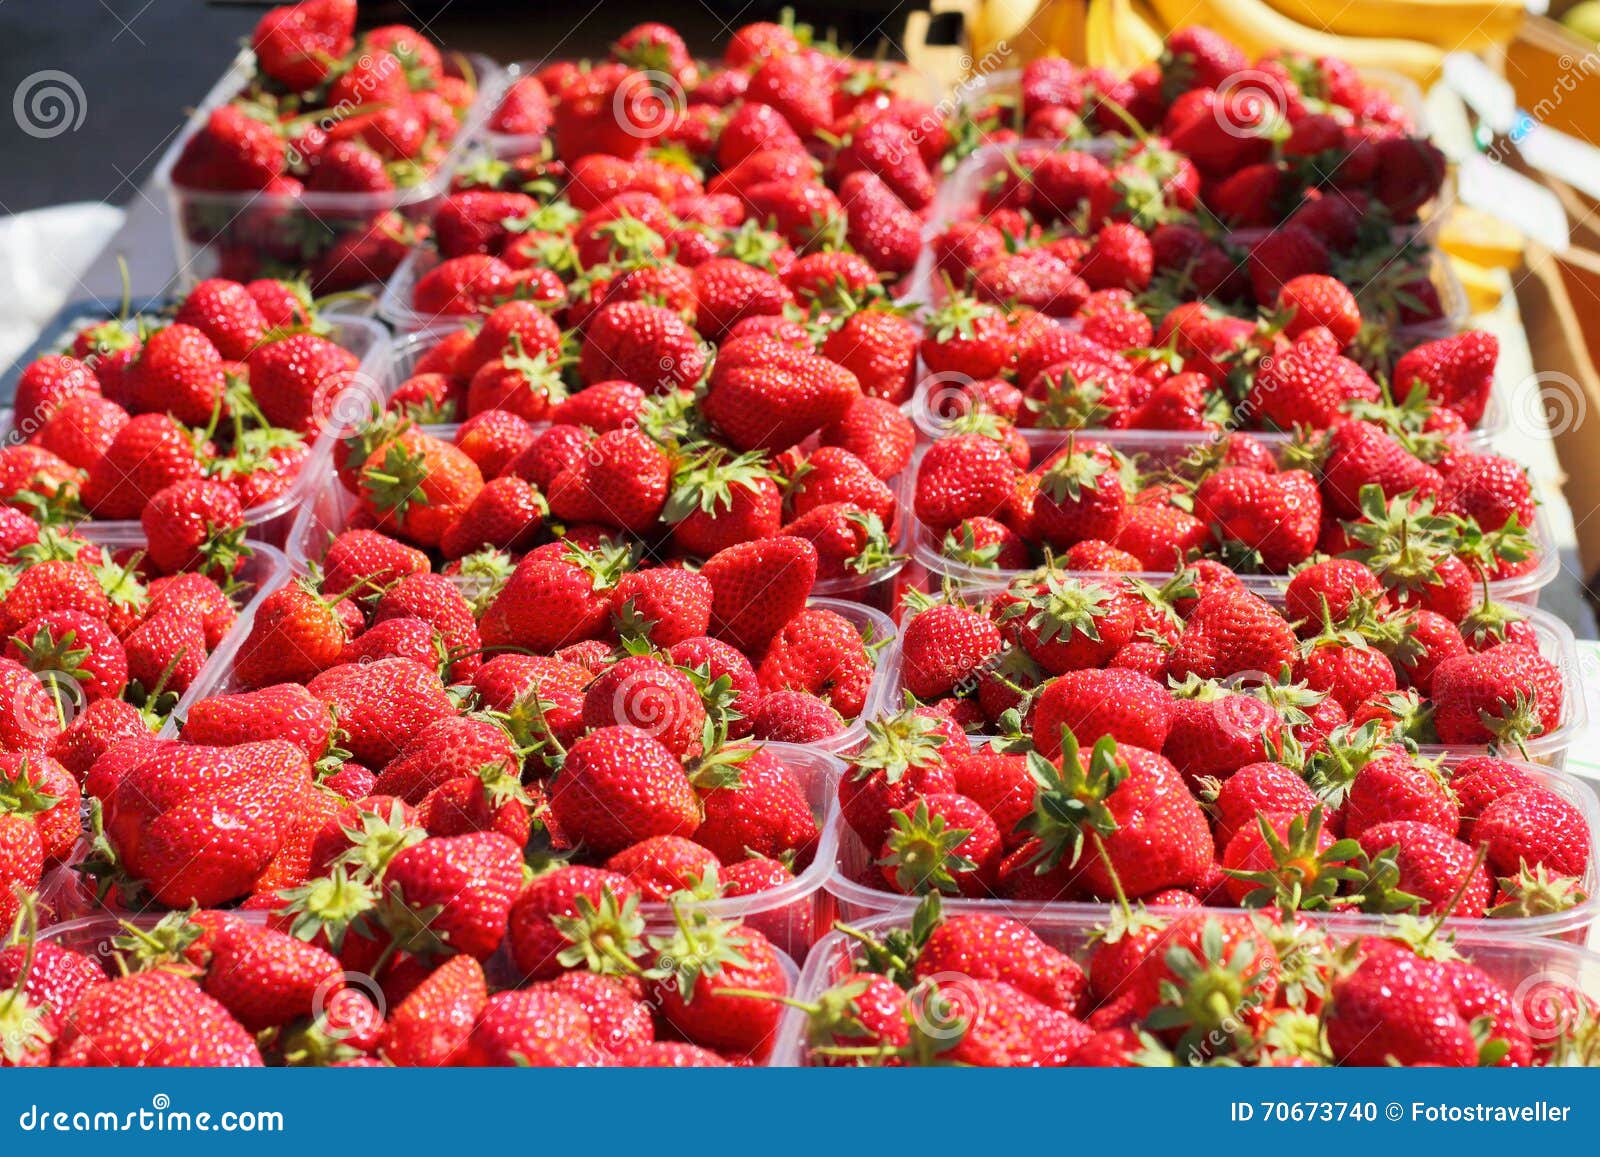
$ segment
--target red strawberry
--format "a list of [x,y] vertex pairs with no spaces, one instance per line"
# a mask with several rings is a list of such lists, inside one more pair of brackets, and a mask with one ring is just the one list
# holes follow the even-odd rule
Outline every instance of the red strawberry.
[[713,589],[712,633],[751,653],[759,653],[769,639],[802,610],[816,576],[816,551],[803,539],[780,536],[726,548],[707,561],[701,572]]
[[[631,899],[636,905],[639,891],[625,876],[598,868],[575,865],[560,865],[528,882],[513,904],[508,919],[507,940],[514,963],[521,973],[535,980],[560,976],[566,967],[556,958],[575,942],[556,922],[579,917],[584,911],[617,917],[620,907]],[[597,932],[600,926],[591,919],[590,926]]]
[[1531,787],[1503,795],[1484,808],[1473,827],[1473,839],[1487,846],[1488,865],[1497,875],[1515,876],[1526,868],[1544,868],[1556,876],[1583,877],[1590,861],[1590,832],[1579,808],[1547,788]]
[[636,532],[647,531],[663,513],[672,474],[671,462],[664,451],[650,438],[637,430],[607,431],[594,441],[585,455],[553,477],[546,493],[554,516],[575,522],[589,522]]
[[1440,664],[1433,676],[1434,724],[1441,742],[1451,744],[1517,743],[1552,730],[1561,724],[1564,694],[1561,673],[1533,647],[1515,643],[1500,643],[1481,652],[1464,654]]
[[398,890],[397,900],[411,910],[401,927],[418,927],[425,943],[440,943],[457,952],[484,960],[493,954],[505,934],[509,912],[522,887],[522,860],[519,847],[510,839],[496,832],[481,832],[451,837],[432,837],[398,852],[389,863],[383,877],[386,887]]
[[61,1030],[55,1044],[54,1063],[60,1067],[117,1066],[176,1067],[180,1066],[261,1067],[262,1057],[250,1033],[220,1004],[193,981],[170,971],[158,969],[133,973],[87,990],[76,1004],[62,1016]]
[[1081,743],[1092,745],[1107,734],[1119,742],[1160,752],[1170,728],[1170,692],[1148,676],[1129,670],[1080,670],[1065,673],[1045,684],[1034,705],[1033,720],[1034,748],[1050,759],[1060,754],[1063,728],[1070,730]]
[[417,985],[394,1010],[385,1029],[380,1047],[382,1054],[391,1064],[413,1066],[445,1066],[468,1057],[468,1041],[488,999],[482,966],[471,955],[453,955]]
[[1396,364],[1392,379],[1396,396],[1405,397],[1419,384],[1433,401],[1459,412],[1470,427],[1476,425],[1482,416],[1492,389],[1494,372],[1498,357],[1498,341],[1492,334],[1479,330],[1470,330],[1455,336],[1423,343],[1402,355]]
[[101,458],[92,467],[80,494],[85,505],[99,518],[129,520],[138,517],[144,506],[157,493],[171,484],[199,477],[202,471],[193,444],[181,427],[165,414],[142,414],[129,421],[117,434]]
[[732,341],[722,346],[711,374],[703,412],[740,449],[782,450],[801,441],[808,435],[843,418],[860,391],[853,373],[827,360],[763,337]]
[[263,413],[272,424],[307,434],[315,434],[330,420],[336,404],[352,392],[358,396],[370,387],[358,377],[359,358],[326,338],[302,331],[259,346],[249,355],[250,389]]
[[302,584],[292,583],[266,596],[257,610],[248,636],[240,648],[234,674],[245,687],[261,687],[280,682],[304,682],[340,662],[347,640],[347,627],[333,606]]
[[1225,588],[1204,593],[1187,618],[1182,632],[1168,659],[1167,675],[1180,680],[1192,675],[1207,680],[1249,671],[1274,679],[1284,668],[1292,666],[1296,643],[1292,628],[1259,596],[1241,589]]
[[1248,467],[1225,467],[1204,480],[1195,492],[1195,516],[1209,524],[1226,549],[1244,558],[1258,558],[1261,570],[1280,573],[1309,557],[1316,548],[1323,509],[1315,480],[1307,472],[1296,470],[1270,474]]
[[234,490],[219,482],[194,478],[166,488],[153,495],[140,516],[147,540],[150,558],[157,568],[168,574],[199,569],[223,579],[231,578],[244,554],[244,514]]
[[554,819],[568,839],[582,843],[597,854],[609,855],[652,835],[688,835],[701,822],[698,801],[681,765],[668,749],[649,735],[627,727],[606,727],[583,736],[568,752],[551,794],[550,807]]

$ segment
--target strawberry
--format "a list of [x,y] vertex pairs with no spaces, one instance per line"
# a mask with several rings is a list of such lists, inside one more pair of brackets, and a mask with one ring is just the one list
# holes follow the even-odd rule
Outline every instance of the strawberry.
[[595,680],[585,694],[583,709],[585,727],[592,729],[615,726],[632,727],[655,738],[678,758],[686,759],[700,754],[707,715],[695,685],[684,673],[649,655],[632,655],[617,662]]
[[1552,730],[1561,724],[1564,694],[1561,673],[1533,647],[1515,643],[1501,643],[1480,652],[1464,654],[1438,665],[1433,676],[1434,724],[1441,742],[1452,744],[1517,743]]
[[606,627],[615,575],[601,556],[570,552],[562,557],[526,556],[484,612],[479,623],[482,641],[486,647],[514,646],[546,654],[561,646],[599,635]]
[[1274,302],[1274,309],[1289,316],[1284,332],[1292,341],[1316,326],[1326,328],[1340,348],[1350,345],[1359,332],[1361,324],[1360,312],[1354,295],[1338,279],[1322,274],[1307,274],[1290,280],[1283,285]]
[[357,761],[369,767],[381,767],[403,750],[409,741],[431,723],[455,712],[436,671],[410,660],[395,658],[364,664],[340,664],[317,675],[307,683],[307,690],[331,706],[342,733],[342,743]]
[[1344,621],[1358,597],[1375,600],[1383,594],[1382,583],[1365,564],[1353,559],[1330,559],[1309,564],[1296,572],[1285,589],[1284,616],[1295,624],[1305,624],[1312,629],[1322,622],[1325,604],[1328,617],[1335,622]]
[[[1212,839],[1203,815],[1173,764],[1158,754],[1104,737],[1090,753],[1081,752],[1069,733],[1064,735],[1059,765],[1038,756],[1029,761],[1038,789],[1034,812],[1025,823],[1040,842],[1040,868],[1052,869],[1064,863],[1074,868],[1078,883],[1096,896],[1145,895],[1165,887],[1190,885],[1204,878],[1213,855]],[[1081,810],[1082,819],[1064,820],[1063,802]],[[1093,852],[1085,856],[1084,839],[1096,841]]]
[[444,260],[419,278],[412,294],[412,306],[415,311],[431,319],[467,315],[488,309],[511,294],[515,279],[514,269],[498,258],[487,254],[467,254]]
[[322,561],[322,588],[337,596],[359,593],[364,596],[382,591],[406,575],[428,571],[431,564],[422,551],[372,530],[351,528],[337,535],[330,543]]
[[73,776],[81,782],[95,762],[111,748],[122,745],[124,741],[148,737],[150,730],[148,722],[139,710],[121,699],[102,699],[92,702],[46,745],[46,754],[60,762]]
[[478,466],[455,446],[414,429],[406,429],[393,441],[373,451],[360,469],[362,506],[377,520],[376,529],[399,533],[425,546],[437,546],[450,525],[459,518],[484,485]]
[[[1379,388],[1358,365],[1341,355],[1331,343],[1306,335],[1277,357],[1263,358],[1240,411],[1264,427],[1290,430],[1300,427],[1323,429],[1335,424],[1352,403],[1375,402],[1381,397]],[[1307,335],[1324,334],[1328,331],[1313,328]]]
[[647,531],[663,513],[673,469],[667,454],[653,441],[640,431],[623,429],[604,432],[591,445],[587,454],[555,475],[547,490],[552,515],[574,522],[589,522],[636,532]]
[[45,869],[45,854],[39,826],[32,813],[8,808],[0,811],[0,917],[15,921],[21,908],[20,895],[37,891]]
[[431,837],[400,851],[388,862],[383,881],[407,911],[395,917],[400,926],[419,937],[418,945],[442,944],[454,951],[484,960],[494,953],[505,933],[510,910],[522,887],[522,858],[517,844],[497,832],[481,832],[451,837]]
[[[64,401],[33,435],[38,445],[79,469],[88,470],[109,447],[118,433],[129,422],[129,415],[120,404],[94,394],[78,394]],[[20,420],[17,429],[23,429]]]
[[458,1063],[473,1066],[583,1067],[601,1064],[606,1054],[593,1042],[590,1018],[575,1000],[559,992],[547,990],[502,991],[488,998]]
[[130,682],[138,684],[151,697],[165,691],[183,694],[199,676],[207,657],[204,626],[193,617],[164,612],[147,618],[123,639]]
[[1323,465],[1322,491],[1328,511],[1337,517],[1348,518],[1364,515],[1373,520],[1361,493],[1369,485],[1377,488],[1378,497],[1392,499],[1411,491],[1420,499],[1436,495],[1443,485],[1437,472],[1410,453],[1400,441],[1381,428],[1369,422],[1351,420],[1336,423],[1327,435]]
[[211,278],[200,282],[188,293],[178,311],[174,322],[199,329],[209,340],[223,359],[236,362],[245,361],[267,331],[268,324],[255,297],[246,285],[220,278]]
[[486,483],[456,521],[450,525],[441,538],[440,551],[446,558],[459,559],[487,548],[512,551],[525,549],[534,543],[549,507],[537,489],[519,477],[507,476],[492,479]]
[[1404,397],[1420,385],[1435,403],[1448,407],[1459,413],[1469,426],[1475,426],[1481,419],[1492,389],[1494,372],[1499,353],[1498,342],[1494,335],[1480,330],[1469,330],[1454,336],[1424,343],[1402,354],[1395,366],[1392,378],[1396,397]]
[[202,471],[193,444],[182,428],[166,414],[138,414],[119,430],[101,458],[92,466],[80,495],[86,507],[99,518],[128,520],[138,517],[146,503],[158,492],[170,485],[199,477]]
[[767,641],[802,610],[816,577],[816,551],[806,540],[784,536],[731,546],[710,558],[701,571],[713,589],[712,634],[752,653],[758,653]]
[[693,891],[703,883],[716,880],[720,865],[715,855],[694,841],[674,836],[655,836],[620,850],[606,861],[606,870],[625,876],[647,901],[665,902],[679,892]]
[[1526,868],[1542,868],[1557,876],[1583,877],[1589,865],[1590,833],[1581,813],[1572,803],[1544,787],[1530,787],[1505,794],[1483,808],[1472,828],[1474,840],[1486,846],[1488,865],[1497,875],[1515,876]]
[[211,953],[202,987],[248,1030],[258,1032],[285,1024],[298,1017],[312,1015],[342,979],[342,968],[336,957],[320,948],[285,933],[236,921],[227,922],[206,939]]
[[166,488],[153,495],[139,517],[147,539],[150,561],[167,575],[183,571],[203,571],[222,578],[232,577],[246,549],[243,538],[245,530],[244,513],[233,488],[211,480],[191,479]]
[[106,836],[128,874],[147,881],[154,899],[169,906],[216,904],[248,895],[286,847],[311,801],[311,765],[304,752],[288,743],[270,741],[220,748],[157,742],[136,753],[137,761],[115,778],[100,779],[102,760],[86,784],[104,806]]
[[729,866],[723,877],[726,883],[744,856],[792,857],[797,864],[805,864],[814,853],[819,831],[801,782],[790,769],[768,750],[756,749],[741,761],[728,766],[730,782],[718,783],[702,793],[704,820],[694,833],[694,841],[708,849]]
[[1051,545],[1066,546],[1084,539],[1110,540],[1116,536],[1126,515],[1127,493],[1117,472],[1119,458],[1115,451],[1104,444],[1087,441],[1075,443],[1048,459],[1041,468],[1038,495],[1033,504],[1032,529]]
[[67,355],[41,357],[26,365],[17,379],[14,398],[16,431],[24,438],[32,437],[46,425],[65,404],[74,399],[100,395],[101,388],[92,366]]
[[1395,820],[1368,827],[1358,837],[1363,852],[1372,860],[1390,850],[1399,873],[1393,889],[1417,899],[1420,915],[1444,913],[1469,920],[1484,917],[1492,892],[1490,876],[1482,864],[1476,862],[1471,847],[1432,825],[1415,821]]
[[[932,1020],[963,1026],[956,1042],[940,1055],[943,1062],[991,1067],[1061,1067],[1092,1036],[1091,1030],[1076,1018],[1045,1006],[1007,983],[991,980],[974,980],[943,984],[926,999],[937,1004],[913,1023]],[[914,1036],[910,1048],[918,1046]]]
[[1479,1045],[1469,1018],[1460,1010],[1444,963],[1414,954],[1408,947],[1390,942],[1369,940],[1362,942],[1363,953],[1357,968],[1333,982],[1325,1017],[1329,1045],[1337,1063],[1362,1065],[1405,1064],[1476,1066],[1479,1058]]
[[275,126],[255,117],[237,105],[225,104],[213,110],[202,125],[186,140],[172,171],[173,182],[180,187],[212,191],[252,192],[268,189],[283,172],[285,161],[284,143]]
[[847,726],[839,712],[825,700],[808,692],[776,690],[762,696],[749,716],[750,734],[757,740],[802,744],[814,743],[841,734]]
[[678,915],[675,931],[652,941],[672,972],[651,982],[651,993],[664,1020],[686,1037],[707,1047],[763,1060],[770,1050],[783,1007],[771,997],[787,995],[789,986],[776,949],[760,932],[707,917]]
[[64,703],[81,695],[85,704],[120,696],[128,680],[128,663],[123,644],[101,618],[76,610],[61,608],[46,612],[21,625],[5,646],[6,655],[44,678],[53,696]]
[[[877,308],[866,308],[851,313],[825,338],[821,351],[824,356],[854,374],[863,394],[897,406],[911,396],[917,351],[922,332],[915,322],[899,313]],[[840,423],[849,424],[851,413],[860,409],[860,403],[854,403]]]
[[333,64],[352,49],[356,5],[350,0],[309,0],[307,2],[273,8],[261,17],[252,35],[252,44],[263,72],[292,90],[312,89],[326,79]]
[[860,392],[854,375],[824,358],[800,351],[769,338],[748,338],[727,342],[720,350],[708,384],[702,411],[738,449],[782,450],[842,418]]
[[623,575],[611,593],[612,616],[624,636],[648,638],[656,647],[671,647],[687,639],[704,636],[709,627],[713,594],[709,581],[699,574],[676,568],[657,568]]
[[1194,674],[1202,679],[1222,678],[1236,673],[1251,672],[1274,678],[1283,668],[1292,666],[1296,645],[1293,630],[1260,596],[1241,589],[1224,588],[1203,594],[1190,614],[1168,660],[1167,675],[1180,680]]
[[191,980],[164,969],[129,974],[87,990],[71,1009],[63,1014],[52,1062],[61,1067],[113,1066],[176,1066],[261,1067],[262,1057],[250,1033],[217,1001]]
[[914,498],[916,516],[936,532],[947,530],[969,518],[1000,516],[1016,491],[1019,470],[1001,445],[989,438],[976,434],[963,434],[937,441],[925,453],[918,468]]
[[[1029,559],[1027,544],[1015,531],[996,519],[980,516],[965,519],[945,534],[940,546],[941,555],[965,566],[1011,570],[1024,569]],[[1127,533],[1126,525],[1119,538]]]
[[503,410],[490,410],[470,417],[457,432],[455,442],[478,466],[486,480],[508,473],[508,466],[534,442],[537,435],[531,424],[517,415]]
[[1285,224],[1274,229],[1251,247],[1247,260],[1247,268],[1256,302],[1268,303],[1276,300],[1286,284],[1303,275],[1327,273],[1330,259],[1328,251],[1319,238],[1301,225]]
[[258,346],[248,359],[251,393],[270,424],[306,434],[315,434],[331,420],[335,405],[352,394],[358,396],[369,387],[358,377],[359,359],[330,340],[310,332],[298,332]]
[[446,1066],[470,1056],[469,1043],[475,1024],[489,1001],[482,966],[471,955],[453,955],[418,984],[393,1011],[384,1030],[380,1047],[381,1053],[391,1064],[413,1066]]
[[1259,567],[1268,572],[1282,572],[1308,558],[1315,550],[1321,521],[1322,505],[1315,480],[1305,471],[1294,470],[1271,474],[1249,467],[1224,467],[1204,480],[1195,492],[1195,515],[1211,526],[1227,554],[1248,560],[1259,559]]
[[182,736],[185,743],[226,747],[268,739],[277,739],[292,743],[314,761],[322,757],[332,745],[335,722],[329,706],[298,684],[284,683],[249,692],[208,696],[192,705],[185,719]]
[[507,729],[494,720],[477,716],[446,715],[434,719],[412,733],[393,756],[381,764],[383,769],[373,788],[377,794],[392,796],[408,804],[420,804],[440,786],[465,777],[481,779],[514,771],[518,760]]
[[575,842],[581,842],[598,854],[609,855],[648,836],[690,834],[700,821],[698,800],[681,766],[668,748],[647,734],[625,727],[605,727],[587,734],[571,747],[551,793],[550,809],[562,832]]
[[[513,334],[501,355],[485,361],[474,371],[466,391],[466,413],[470,416],[484,416],[495,411],[509,412],[528,422],[537,422],[544,418],[552,407],[565,398],[566,390],[553,356],[547,350],[529,355],[519,334]],[[389,401],[393,406],[399,394]],[[413,378],[407,384],[417,383],[418,379]]]
[[304,682],[340,662],[349,637],[345,624],[334,607],[302,583],[291,583],[267,595],[257,609],[247,637],[240,647],[234,672],[242,686],[256,688],[282,682]]
[[560,865],[528,882],[511,906],[506,937],[515,966],[524,975],[536,980],[561,976],[568,965],[558,958],[590,932],[603,932],[603,925],[593,917],[616,917],[638,904],[639,894],[632,882],[618,873],[581,865]]
[[934,375],[957,375],[973,380],[993,378],[1005,369],[1015,353],[1015,338],[1003,312],[996,307],[958,294],[925,320],[926,336],[921,343],[920,352],[927,371]]
[[1471,454],[1462,456],[1455,468],[1447,474],[1439,494],[1439,505],[1442,510],[1473,520],[1481,530],[1488,532],[1499,530],[1515,517],[1519,526],[1526,529],[1534,525],[1536,503],[1527,471],[1520,463],[1498,454]]
[[963,606],[938,604],[916,615],[905,625],[901,643],[902,679],[907,690],[920,699],[929,700],[974,682],[977,676],[1003,649],[1004,639],[999,629],[986,617]]
[[1082,582],[1051,573],[1041,582],[1021,592],[1023,597],[1000,612],[1001,625],[1015,632],[1022,650],[1047,673],[1058,674],[1077,669],[1102,666],[1131,640],[1138,626],[1141,600],[1125,589]]
[[1121,743],[1160,752],[1170,728],[1170,693],[1150,677],[1128,670],[1081,670],[1068,672],[1046,683],[1035,701],[1033,713],[1034,748],[1049,759],[1059,755],[1063,729],[1069,730],[1083,743],[1093,744],[1106,734]]
[[839,187],[846,220],[845,239],[880,274],[886,278],[910,273],[916,264],[921,245],[921,219],[893,189],[877,174],[858,170],[845,177]]
[[739,322],[754,317],[781,315],[785,306],[794,300],[790,290],[771,272],[734,258],[716,257],[694,266],[692,277],[695,300],[695,323],[700,334],[710,340],[721,340]]
[[629,301],[607,305],[590,317],[578,368],[586,384],[615,379],[631,380],[653,393],[665,393],[697,383],[705,371],[707,360],[696,333],[674,311],[640,301]]

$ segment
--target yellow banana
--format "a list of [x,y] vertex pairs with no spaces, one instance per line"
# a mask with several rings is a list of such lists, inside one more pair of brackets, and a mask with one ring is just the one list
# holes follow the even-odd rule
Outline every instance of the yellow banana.
[[1085,63],[1093,67],[1105,68],[1119,75],[1127,71],[1127,66],[1121,57],[1112,22],[1114,16],[1110,0],[1088,0],[1085,21],[1085,36],[1087,52]]
[[1523,0],[1335,0],[1267,0],[1280,14],[1307,26],[1341,36],[1415,39],[1449,50],[1476,52],[1510,43],[1526,15]]
[[977,0],[970,7],[967,17],[968,43],[973,59],[983,59],[1001,40],[1015,46],[1020,31],[1024,28],[1039,6],[1039,0]]
[[1086,5],[1084,0],[1044,0],[1017,37],[1016,42],[1023,63],[1042,56],[1058,55],[1080,63],[1087,59],[1086,24]]
[[1437,245],[1453,257],[1459,257],[1478,266],[1517,269],[1525,260],[1526,239],[1521,232],[1509,224],[1478,209],[1458,204],[1441,229]]
[[1206,25],[1227,37],[1253,56],[1279,49],[1314,56],[1330,55],[1341,57],[1359,68],[1386,69],[1401,73],[1427,86],[1439,76],[1444,53],[1436,46],[1412,39],[1373,39],[1344,37],[1310,28],[1279,13],[1262,0],[1150,0],[1153,7],[1169,29],[1191,25]]
[[1491,311],[1499,305],[1503,297],[1506,283],[1504,271],[1487,267],[1453,255],[1450,260],[1465,292],[1471,313],[1477,314]]
[[1120,53],[1130,70],[1157,60],[1164,49],[1163,37],[1146,14],[1140,12],[1135,0],[1111,0],[1112,22]]

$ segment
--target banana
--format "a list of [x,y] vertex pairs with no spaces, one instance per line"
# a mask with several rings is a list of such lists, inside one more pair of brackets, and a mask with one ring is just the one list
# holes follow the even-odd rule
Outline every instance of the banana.
[[983,59],[1001,40],[1014,45],[1020,33],[1040,5],[1038,0],[975,0],[968,9],[967,22],[970,53],[974,59]]
[[1455,258],[1461,258],[1478,266],[1511,269],[1517,269],[1525,260],[1526,239],[1519,230],[1481,210],[1458,204],[1441,229],[1437,241],[1440,248]]
[[1505,275],[1503,271],[1487,267],[1457,256],[1451,256],[1451,264],[1466,293],[1470,311],[1474,314],[1489,312],[1499,305],[1504,295]]
[[1111,0],[1112,21],[1120,52],[1130,70],[1157,60],[1164,49],[1163,37],[1153,24],[1153,19],[1140,12],[1135,0]]
[[1086,20],[1086,5],[1084,0],[1044,0],[1017,38],[1022,64],[1041,56],[1056,55],[1081,63],[1087,59]]
[[1358,68],[1386,69],[1404,74],[1427,87],[1440,73],[1444,53],[1437,46],[1416,40],[1348,38],[1310,28],[1278,12],[1262,0],[1151,0],[1152,6],[1169,29],[1190,25],[1206,25],[1228,37],[1249,54],[1258,55],[1274,50],[1285,50],[1312,56],[1340,56]]
[[1449,50],[1478,52],[1510,43],[1526,15],[1523,0],[1338,0],[1337,4],[1313,0],[1268,0],[1269,5],[1284,16],[1307,26],[1341,36],[1415,39]]
[[1122,59],[1113,26],[1114,15],[1110,0],[1088,0],[1085,21],[1085,36],[1087,52],[1085,63],[1092,67],[1104,68],[1120,75],[1128,70],[1126,62]]

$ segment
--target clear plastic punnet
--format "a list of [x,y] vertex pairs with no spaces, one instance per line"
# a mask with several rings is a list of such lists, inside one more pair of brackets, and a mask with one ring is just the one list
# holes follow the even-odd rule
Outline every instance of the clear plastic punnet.
[[[1023,431],[1036,464],[1073,441],[1093,441],[1110,447],[1147,468],[1175,463],[1211,442],[1203,435],[1164,431],[1029,431]],[[946,579],[960,586],[1002,584],[1027,572],[974,566],[949,558],[941,550],[941,537],[914,516],[915,480],[905,504],[906,537],[913,564],[905,575],[908,581],[939,587]],[[1553,530],[1541,506],[1530,529],[1537,562],[1522,574],[1489,581],[1488,590],[1495,601],[1531,610],[1538,607],[1540,591],[1560,574],[1561,562]],[[1243,575],[1244,585],[1267,597],[1281,590],[1292,576],[1285,573]],[[1287,436],[1250,434],[1280,457],[1289,444]],[[1170,571],[1144,571],[1133,576],[1159,585],[1172,575]],[[923,445],[909,472],[915,477],[927,448]],[[1065,571],[1078,577],[1106,577],[1098,572]]]
[[[390,339],[387,330],[375,321],[333,312],[323,317],[332,328],[331,339],[357,357],[360,363],[331,406],[329,422],[309,440],[309,453],[293,483],[280,495],[243,511],[252,538],[278,545],[283,544],[296,514],[328,481],[333,450],[351,420],[370,410],[371,401],[380,398],[389,376]],[[59,328],[63,347],[83,326],[106,320],[102,315],[69,320]],[[143,535],[139,520],[99,520],[88,525]],[[0,442],[11,440],[15,418],[9,409],[0,414]],[[138,324],[135,318],[126,322],[130,328]]]
[[[154,181],[166,198],[180,279],[187,285],[217,275],[269,276],[277,272],[318,271],[318,262],[330,265],[344,239],[365,234],[391,212],[411,224],[425,224],[489,111],[497,104],[506,83],[503,70],[487,57],[446,55],[446,66],[473,77],[477,84],[477,98],[465,113],[449,150],[427,175],[411,186],[373,193],[310,191],[297,194],[214,191],[179,187],[172,174],[187,142],[203,126],[210,114],[244,90],[254,76],[255,54],[245,48],[203,100],[158,163]],[[383,282],[394,269],[371,265],[370,254],[360,258],[368,267],[351,284]]]
[[[1486,926],[1457,931],[1454,945],[1460,954],[1501,982],[1523,1006],[1517,1010],[1543,1042],[1551,1039],[1572,1021],[1562,1013],[1564,1002],[1545,1007],[1541,1002],[1600,998],[1600,955],[1563,942],[1503,933]],[[1048,945],[1081,959],[1106,918],[1018,906],[1007,908],[1004,913],[1024,923]],[[837,930],[820,940],[806,959],[797,994],[799,1002],[812,1002],[851,970],[859,959],[859,941]],[[807,1065],[807,1013],[791,1006],[780,1023],[777,1044],[768,1064],[782,1068]],[[851,926],[876,937],[909,928],[910,913],[867,915]],[[1332,920],[1317,920],[1337,936],[1357,937],[1371,931]]]

